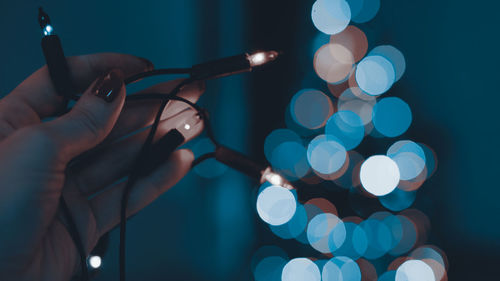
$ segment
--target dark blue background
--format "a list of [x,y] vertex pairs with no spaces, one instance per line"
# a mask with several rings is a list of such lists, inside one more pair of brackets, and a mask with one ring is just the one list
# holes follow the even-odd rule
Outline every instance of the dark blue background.
[[[264,72],[237,76],[209,82],[206,93],[201,102],[212,112],[217,134],[221,142],[263,161],[263,140],[271,130],[284,126],[283,118],[286,105],[293,94],[305,86],[326,90],[325,85],[312,74],[311,44],[316,32],[310,18],[311,1],[268,1],[259,0],[105,1],[89,0],[85,1],[1,1],[0,6],[0,94],[6,94],[31,73],[44,64],[40,46],[40,31],[36,22],[38,5],[42,4],[49,13],[68,55],[108,51],[129,53],[149,58],[159,67],[188,66],[205,60],[262,48],[276,48],[284,51],[287,58]],[[367,33],[371,47],[382,44],[392,44],[406,55],[407,70],[403,78],[386,95],[402,97],[412,108],[414,120],[411,129],[400,139],[409,138],[428,144],[436,151],[439,160],[437,174],[419,190],[416,206],[429,216],[433,227],[431,241],[445,250],[450,261],[450,280],[491,280],[500,254],[500,229],[497,216],[500,212],[497,163],[500,156],[497,146],[500,99],[498,91],[498,5],[491,1],[402,1],[382,0],[381,9],[373,21],[358,26]],[[248,261],[257,246],[272,243],[284,247],[291,256],[306,255],[292,243],[273,237],[256,216],[254,205],[256,184],[235,172],[229,171],[217,179],[204,180],[192,173],[173,189],[130,221],[128,240],[128,272],[131,280],[252,280]],[[113,280],[117,275],[117,234],[115,230],[111,236],[110,248],[104,259],[103,270],[96,280]],[[373,140],[373,145],[365,144],[365,149],[371,153],[382,153],[388,142]],[[347,204],[341,200],[343,195],[325,194],[348,214]]]

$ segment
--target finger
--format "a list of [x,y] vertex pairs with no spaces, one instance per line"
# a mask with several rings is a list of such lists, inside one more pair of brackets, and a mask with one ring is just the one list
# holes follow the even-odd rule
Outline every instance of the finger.
[[[153,65],[148,60],[130,55],[113,53],[100,53],[87,55],[71,57],[67,58],[69,68],[78,93],[84,91],[92,81],[104,73],[116,68],[122,70],[125,77],[144,71],[152,69]],[[28,107],[42,119],[53,115],[60,109],[63,99],[56,92],[50,78],[47,66],[43,66],[25,80],[8,95],[5,98],[5,106],[11,103],[20,103]]]
[[[138,130],[151,125],[158,110],[161,102],[158,100],[150,100],[146,101],[127,101],[114,128],[104,142],[109,142],[125,135],[129,135]],[[199,81],[185,86],[177,95],[194,103],[198,100],[205,90],[205,81]],[[158,84],[134,94],[134,95],[138,95],[146,93],[169,93],[184,79],[178,79],[171,81]],[[162,116],[162,120],[168,118],[177,114],[181,111],[189,107],[185,102],[171,100],[168,104],[165,109]]]
[[[102,148],[83,160],[83,161],[71,167],[71,172],[73,179],[81,193],[86,196],[90,195],[101,190],[127,175],[131,172],[131,168],[137,156],[140,152],[143,144],[150,130],[146,130],[133,136]],[[163,121],[158,128],[155,139],[159,139],[172,129],[178,127],[187,121],[198,120],[197,113],[194,109],[187,109]],[[203,129],[203,122],[199,121],[194,124],[188,131],[183,130],[183,134],[186,143],[201,133]]]
[[41,128],[50,134],[53,140],[59,148],[59,153],[60,159],[65,163],[72,159],[76,156],[94,147],[98,144],[108,135],[115,123],[123,106],[125,97],[125,88],[123,82],[123,74],[120,70],[115,69],[98,78],[86,91],[75,105],[70,112],[59,118],[42,124]]
[[[194,157],[191,151],[183,149],[174,152],[165,164],[160,167],[148,177],[140,180],[132,187],[130,194],[127,212],[127,217],[131,216],[152,202],[171,187],[177,183],[190,169]],[[102,234],[110,230],[117,225],[120,219],[120,205],[122,196],[126,183],[125,181],[99,194],[90,200],[90,205],[96,220],[97,229]]]

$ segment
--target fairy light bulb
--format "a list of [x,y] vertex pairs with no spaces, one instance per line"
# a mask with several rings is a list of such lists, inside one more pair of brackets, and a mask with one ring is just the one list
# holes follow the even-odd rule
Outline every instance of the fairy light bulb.
[[278,52],[274,51],[261,51],[248,55],[248,59],[252,67],[264,65],[265,64],[274,61],[278,56]]
[[271,167],[267,167],[266,169],[262,171],[262,176],[260,180],[261,184],[265,182],[268,182],[273,185],[281,186],[287,189],[291,190],[295,189],[284,177],[277,173],[272,170]]

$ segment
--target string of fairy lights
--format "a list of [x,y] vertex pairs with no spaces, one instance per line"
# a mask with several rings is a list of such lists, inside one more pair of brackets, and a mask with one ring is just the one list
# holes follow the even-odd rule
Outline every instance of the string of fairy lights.
[[[355,150],[362,142],[375,138],[400,138],[412,124],[412,113],[408,104],[399,97],[383,95],[404,75],[406,67],[404,55],[395,47],[388,45],[376,46],[370,50],[366,35],[361,29],[349,23],[362,24],[374,18],[380,7],[380,0],[317,0],[312,7],[312,22],[319,31],[319,41],[325,41],[315,52],[313,62],[316,75],[328,84],[329,94],[316,89],[302,89],[293,96],[287,108],[285,120],[287,127],[272,131],[265,140],[264,152],[273,169],[293,183],[297,181],[314,185],[328,180],[348,192],[352,208],[360,215],[340,218],[335,205],[324,198],[314,198],[301,203],[295,190],[267,183],[260,187],[256,205],[258,214],[274,234],[283,239],[294,239],[301,244],[308,245],[319,254],[313,257],[289,257],[285,251],[274,245],[262,247],[254,254],[251,265],[255,280],[312,281],[325,280],[359,281],[363,280],[432,281],[447,280],[448,261],[444,252],[435,246],[426,244],[430,229],[430,221],[424,213],[411,207],[415,200],[417,191],[436,170],[438,160],[433,150],[425,144],[403,138],[394,141],[383,154],[365,156]],[[386,210],[369,213],[363,212],[363,198],[376,198]]]

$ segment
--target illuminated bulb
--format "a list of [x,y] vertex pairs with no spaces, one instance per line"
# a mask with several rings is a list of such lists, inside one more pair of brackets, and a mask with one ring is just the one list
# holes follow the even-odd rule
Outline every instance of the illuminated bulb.
[[189,108],[182,112],[181,113],[184,117],[182,121],[177,124],[179,125],[175,128],[184,136],[185,139],[189,139],[194,134],[196,130],[193,130],[194,127],[201,122],[201,119],[198,113],[197,113],[193,110]]
[[294,188],[287,180],[277,173],[273,171],[270,167],[268,167],[263,171],[262,172],[262,176],[260,181],[261,183],[268,182],[273,185],[280,186],[290,190],[293,190]]
[[273,61],[277,58],[278,54],[276,51],[261,51],[247,56],[250,63],[251,67],[260,66],[269,62]]
[[89,259],[89,264],[92,268],[96,269],[100,267],[102,263],[102,260],[100,256],[90,256]]
[[53,27],[50,25],[46,25],[43,31],[44,35],[51,35],[53,31]]

